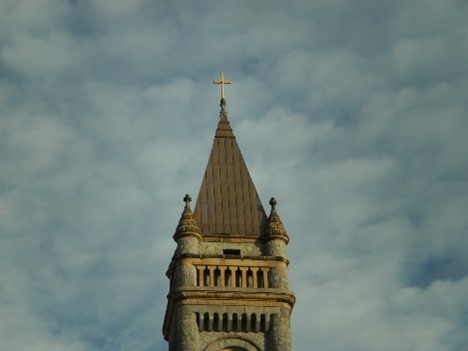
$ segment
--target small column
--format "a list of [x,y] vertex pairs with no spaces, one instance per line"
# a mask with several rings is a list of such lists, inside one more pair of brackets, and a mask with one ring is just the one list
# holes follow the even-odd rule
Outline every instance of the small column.
[[226,266],[219,266],[218,268],[220,271],[220,277],[221,285],[220,285],[221,287],[225,287],[227,283],[225,280],[225,272],[227,268]]
[[258,288],[258,284],[257,273],[259,269],[258,267],[252,267],[250,268],[252,272],[253,282],[253,288]]
[[230,332],[232,329],[232,313],[229,313],[227,316],[227,330],[225,331]]
[[198,286],[200,286],[200,287],[204,285],[203,283],[204,281],[204,271],[205,267],[203,266],[197,266],[198,278]]
[[261,321],[260,315],[255,315],[256,319],[255,317],[255,327],[254,332],[259,332],[260,330],[260,323],[261,325],[260,319]]
[[264,267],[263,269],[262,267],[263,280],[264,288],[269,288],[269,283],[268,276],[269,268]]
[[208,327],[208,331],[212,331],[213,329],[213,314],[211,313],[209,314]]
[[242,288],[246,288],[247,286],[247,273],[248,267],[239,267],[241,271],[241,286]]
[[209,271],[209,275],[210,279],[208,280],[210,280],[209,285],[211,287],[215,286],[214,275],[214,271],[216,268],[216,266],[208,266]]
[[217,314],[217,317],[216,322],[214,327],[217,332],[222,331],[222,315]]

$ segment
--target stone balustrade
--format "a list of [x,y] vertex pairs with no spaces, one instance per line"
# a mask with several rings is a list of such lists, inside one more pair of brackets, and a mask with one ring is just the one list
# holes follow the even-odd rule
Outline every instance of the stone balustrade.
[[263,313],[258,315],[254,313],[251,314],[245,313],[240,314],[236,313],[212,313],[207,312],[203,313],[196,313],[196,318],[199,329],[199,331],[240,332],[267,332],[270,328],[270,315],[264,314]]
[[196,286],[239,288],[269,288],[269,279],[270,267],[256,267],[236,265],[195,265],[196,269]]

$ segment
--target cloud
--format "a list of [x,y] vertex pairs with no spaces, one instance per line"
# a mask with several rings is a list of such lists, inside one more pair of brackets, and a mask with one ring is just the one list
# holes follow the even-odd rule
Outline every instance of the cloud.
[[294,350],[466,350],[467,228],[466,210],[468,206],[466,144],[467,41],[463,2],[457,1],[296,1],[285,6],[281,1],[241,2],[203,1],[193,5],[182,2],[118,1],[95,2],[42,0],[38,1],[5,1],[0,4],[0,239],[0,347],[7,350],[146,350],[167,348],[160,334],[168,287],[165,272],[175,245],[171,237],[181,212],[184,193],[197,194],[217,123],[219,90],[210,83],[222,68],[234,83],[227,88],[229,118],[263,203],[271,196],[278,198],[278,210],[289,234],[290,283],[298,298],[292,321]]

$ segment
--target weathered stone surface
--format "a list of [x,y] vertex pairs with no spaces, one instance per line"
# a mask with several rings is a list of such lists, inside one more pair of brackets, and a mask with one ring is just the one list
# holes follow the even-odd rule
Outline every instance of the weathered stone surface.
[[269,279],[270,287],[273,288],[282,288],[286,289],[288,288],[288,284],[287,273],[285,269],[277,268],[272,268],[270,271]]
[[248,351],[258,351],[265,350],[266,338],[265,334],[245,333],[240,332],[236,333],[208,333],[202,332],[200,336],[203,351],[216,351],[223,350],[227,348],[234,348],[236,347],[244,349]]
[[179,351],[200,351],[200,340],[199,336],[195,313],[191,312],[189,307],[183,305],[178,307],[176,314],[176,317],[174,321],[174,330],[175,328],[174,339],[170,343],[174,346],[174,350]]
[[193,236],[185,236],[187,237],[182,237],[178,239],[178,245],[176,251],[176,256],[179,256],[185,254],[198,254],[199,252],[199,241],[197,237]]
[[176,270],[174,280],[175,278],[175,285],[178,286],[195,286],[196,284],[196,270],[194,266],[193,265],[189,265],[179,264]]
[[280,313],[277,314],[272,317],[272,324],[269,335],[268,351],[291,351],[291,342],[290,319],[290,311],[287,309],[281,309]]
[[267,218],[239,149],[227,118],[226,101],[222,98],[220,120],[194,213],[190,209],[191,198],[187,194],[184,199],[185,207],[174,235],[177,247],[167,273],[170,280],[170,288],[163,330],[164,336],[169,343],[170,351],[219,351],[223,350],[270,351],[291,351],[290,315],[295,302],[294,294],[288,289],[286,248],[289,238],[276,209],[276,199],[270,199],[271,213]]
[[241,256],[261,256],[265,255],[262,251],[263,245],[253,242],[249,242],[245,243],[241,242],[230,242],[226,241],[222,242],[209,241],[209,242],[203,240],[200,244],[200,252],[202,252],[206,255],[222,255],[224,250],[229,249],[240,250]]
[[277,256],[285,258],[287,257],[286,250],[286,243],[282,240],[271,240],[267,242],[266,241],[265,247],[266,245],[266,255],[273,256]]

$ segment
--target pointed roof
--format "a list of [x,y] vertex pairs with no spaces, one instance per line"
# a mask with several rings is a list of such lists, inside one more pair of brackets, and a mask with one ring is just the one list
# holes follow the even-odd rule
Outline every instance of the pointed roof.
[[276,209],[277,201],[273,196],[269,203],[271,207],[271,211],[269,216],[265,227],[264,238],[265,240],[278,239],[282,239],[287,243],[289,242],[289,238],[285,229],[282,223],[279,215]]
[[190,207],[191,198],[187,193],[184,198],[185,205],[180,219],[174,235],[174,239],[176,240],[180,237],[187,236],[200,236],[201,232],[196,220],[193,217],[192,211]]
[[263,232],[264,225],[266,221],[266,215],[234,135],[227,116],[226,105],[226,100],[222,97],[220,116],[211,151],[194,210],[194,217],[202,231],[202,235],[216,235],[240,237],[260,237]]

